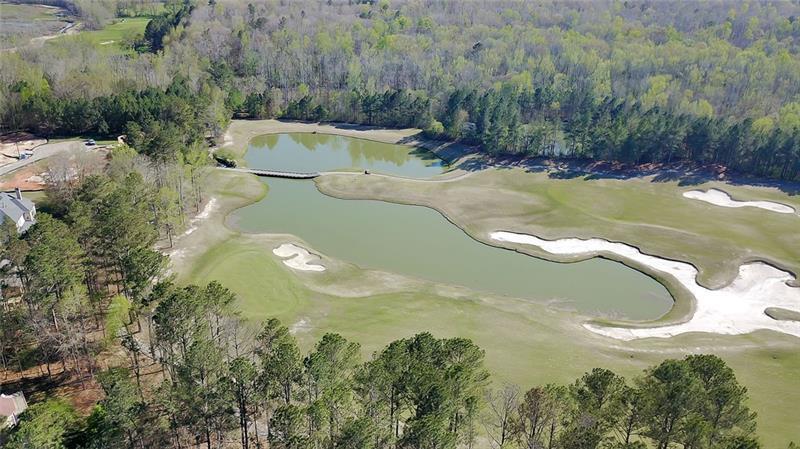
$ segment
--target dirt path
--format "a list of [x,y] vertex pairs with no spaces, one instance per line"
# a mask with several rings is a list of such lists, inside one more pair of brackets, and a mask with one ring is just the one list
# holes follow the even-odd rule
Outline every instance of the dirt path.
[[77,33],[82,27],[82,23],[78,22],[72,22],[64,27],[57,33],[50,35],[43,36],[32,38],[29,43],[30,44],[35,46],[39,46],[43,45],[46,41],[50,40],[67,35],[71,35]]
[[[77,33],[82,28],[83,24],[80,22],[73,22],[62,28],[58,33],[48,35],[35,37],[30,39],[24,46],[31,46],[37,48],[43,46],[45,42],[57,38],[67,35],[72,35]],[[11,48],[0,49],[0,52],[16,52],[21,46],[9,47]]]

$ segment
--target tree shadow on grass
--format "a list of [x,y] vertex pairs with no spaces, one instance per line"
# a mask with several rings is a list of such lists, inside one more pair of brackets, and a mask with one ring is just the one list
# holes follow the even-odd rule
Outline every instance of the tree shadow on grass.
[[[465,171],[478,171],[490,168],[502,169],[522,168],[529,173],[546,173],[550,179],[573,179],[582,178],[587,181],[608,179],[621,180],[650,177],[650,181],[656,183],[676,182],[681,187],[697,186],[707,182],[718,181],[738,186],[754,186],[775,188],[791,196],[800,194],[800,182],[769,179],[739,174],[715,165],[700,166],[686,163],[660,164],[644,164],[640,165],[582,159],[557,159],[519,155],[490,155],[481,152],[479,148],[457,142],[439,141],[425,138],[421,132],[401,139],[398,143],[414,145],[418,148],[411,153],[430,163],[439,158],[454,167]],[[384,127],[334,122],[326,123],[336,128],[346,130],[370,130],[393,129]],[[294,120],[281,120],[289,122]]]
[[553,159],[541,157],[503,156],[494,156],[477,153],[461,161],[456,167],[466,171],[476,171],[490,168],[501,169],[521,168],[530,173],[544,173],[551,179],[582,179],[589,181],[609,179],[614,180],[643,179],[647,178],[654,183],[676,183],[682,187],[697,186],[714,180],[738,186],[754,186],[775,188],[791,196],[800,194],[800,182],[769,179],[743,175],[716,165],[699,166],[685,163],[663,164],[645,164],[637,165],[612,162],[572,159]]
[[717,181],[739,186],[754,186],[775,188],[791,196],[800,194],[800,182],[761,178],[743,175],[726,169],[720,166],[696,166],[684,163],[668,164],[629,165],[613,163],[585,161],[557,161],[548,166],[547,171],[548,177],[552,179],[571,179],[582,178],[587,181],[609,179],[620,180],[649,178],[650,182],[657,183],[676,183],[681,187],[697,186],[708,182]]

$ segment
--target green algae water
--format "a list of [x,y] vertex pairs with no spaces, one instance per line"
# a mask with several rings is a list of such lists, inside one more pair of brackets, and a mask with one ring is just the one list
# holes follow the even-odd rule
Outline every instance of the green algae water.
[[[259,233],[289,233],[302,238],[316,251],[363,267],[403,274],[442,283],[464,286],[475,290],[527,299],[555,302],[583,313],[638,320],[658,318],[670,309],[673,301],[665,288],[653,279],[621,264],[603,259],[596,259],[570,264],[554,263],[476,242],[433,209],[374,201],[337,199],[319,193],[313,181],[263,179],[270,187],[265,198],[236,212],[231,218],[233,224],[244,232]],[[252,139],[246,157],[249,167],[306,172],[356,168],[409,177],[426,178],[445,171],[445,164],[428,153],[406,147],[338,136],[302,133],[262,136]]]

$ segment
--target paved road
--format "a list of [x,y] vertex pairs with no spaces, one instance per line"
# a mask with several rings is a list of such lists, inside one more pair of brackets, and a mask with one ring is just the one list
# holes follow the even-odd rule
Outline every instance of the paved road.
[[0,176],[13,172],[37,161],[45,159],[59,153],[67,151],[75,144],[84,145],[82,141],[78,140],[70,140],[68,141],[62,141],[44,144],[34,149],[32,156],[26,159],[11,163],[6,165],[0,166]]

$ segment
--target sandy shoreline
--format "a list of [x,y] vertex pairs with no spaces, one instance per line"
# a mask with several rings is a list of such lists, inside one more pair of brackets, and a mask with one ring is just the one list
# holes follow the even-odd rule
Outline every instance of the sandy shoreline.
[[719,189],[711,188],[706,191],[696,190],[687,191],[683,193],[683,197],[706,202],[721,207],[735,208],[750,207],[758,208],[778,213],[787,214],[793,214],[796,212],[793,207],[779,203],[770,201],[743,201],[735,200],[726,192]]
[[561,255],[587,255],[605,253],[638,263],[674,279],[690,292],[695,301],[695,312],[688,321],[679,324],[647,328],[626,328],[602,326],[588,323],[583,326],[593,332],[617,339],[628,340],[652,337],[665,338],[689,332],[703,332],[733,335],[749,333],[762,329],[772,330],[800,337],[800,322],[774,320],[765,313],[766,308],[777,307],[800,312],[800,288],[790,287],[787,283],[795,279],[791,274],[762,262],[755,262],[740,266],[739,273],[732,283],[720,289],[714,290],[703,287],[696,282],[697,269],[690,264],[649,255],[632,246],[600,239],[583,239],[570,238],[550,241],[526,234],[499,231],[490,233],[490,238],[496,241],[535,246],[549,253]]
[[332,122],[326,123],[269,120],[234,120],[231,124],[223,138],[222,146],[236,153],[238,158],[242,159],[252,138],[261,135],[292,133],[311,133],[335,135],[391,144],[396,144],[420,148],[433,152],[442,159],[448,162],[453,162],[474,151],[474,148],[455,142],[438,141],[425,138],[422,134],[422,130],[415,128],[387,128],[374,126]]

